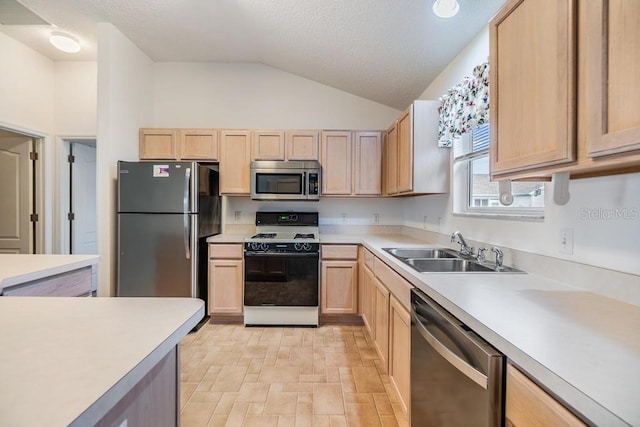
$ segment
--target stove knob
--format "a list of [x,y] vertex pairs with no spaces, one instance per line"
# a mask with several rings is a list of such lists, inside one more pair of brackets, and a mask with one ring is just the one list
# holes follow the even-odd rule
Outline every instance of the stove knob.
[[259,244],[259,246],[262,251],[267,251],[269,249],[269,245],[267,243],[263,242]]
[[304,243],[302,246],[302,248],[306,251],[310,251],[311,249],[311,244],[307,243]]
[[257,242],[252,242],[248,245],[250,245],[251,250],[256,251],[260,248],[260,244]]
[[301,251],[304,247],[305,246],[301,243],[295,243],[294,245],[294,249],[297,251]]

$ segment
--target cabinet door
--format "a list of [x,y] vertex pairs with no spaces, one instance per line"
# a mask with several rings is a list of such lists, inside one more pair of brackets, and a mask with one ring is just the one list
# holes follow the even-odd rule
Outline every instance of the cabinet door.
[[218,132],[214,129],[199,129],[195,130],[185,129],[179,130],[180,150],[179,159],[186,160],[203,160],[218,161]]
[[252,160],[285,160],[285,148],[284,131],[268,131],[258,130],[253,132],[252,151]]
[[363,320],[366,328],[370,335],[371,339],[375,341],[375,302],[376,292],[373,272],[365,266],[363,268],[363,306],[362,310],[363,314]]
[[355,132],[354,147],[354,181],[355,189],[354,194],[359,195],[382,195],[382,181],[381,177],[382,167],[382,141],[380,132]]
[[389,310],[390,294],[387,288],[376,278],[374,279],[375,291],[375,337],[374,342],[385,373],[388,373],[389,336]]
[[398,148],[398,143],[397,122],[386,132],[385,147],[385,190],[386,194],[392,195],[398,192]]
[[490,23],[491,138],[491,175],[503,177],[525,170],[569,163],[576,159],[576,36],[577,14],[576,0],[510,0]]
[[507,368],[506,391],[506,405],[505,414],[507,427],[523,427],[534,426],[557,427],[586,426],[578,418],[514,367],[508,363]]
[[409,414],[410,394],[410,356],[411,334],[410,327],[411,325],[410,314],[393,295],[390,300],[389,355],[389,375],[397,391],[400,398],[400,403],[405,414]]
[[296,160],[300,161],[309,160],[319,160],[319,132],[315,130],[291,130],[286,132],[286,156],[287,160]]
[[592,157],[597,157],[640,149],[640,78],[640,20],[640,2],[616,0],[597,0],[585,2],[587,16],[586,51],[587,82],[586,86],[587,130],[587,154]]
[[413,191],[413,120],[412,107],[408,107],[410,108],[402,115],[398,121],[397,128],[397,189],[399,193]]
[[322,195],[350,195],[352,192],[352,134],[348,131],[322,131],[321,158],[321,163],[323,168],[322,185]]
[[176,160],[176,146],[177,132],[173,129],[145,129],[143,128],[139,130],[139,156],[140,160]]
[[243,310],[243,260],[231,260],[211,259],[209,262],[209,314],[242,314]]
[[322,271],[321,314],[356,314],[358,310],[357,301],[357,261],[326,261],[322,260]]
[[220,193],[234,195],[246,195],[250,194],[250,171],[251,131],[234,131],[222,130],[220,136],[221,153],[220,164]]

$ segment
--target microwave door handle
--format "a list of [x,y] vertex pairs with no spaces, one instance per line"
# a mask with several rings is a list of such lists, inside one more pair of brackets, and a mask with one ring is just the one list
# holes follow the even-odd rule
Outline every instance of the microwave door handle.
[[307,173],[305,170],[303,173],[303,191],[302,195],[305,196],[307,193],[307,188],[309,184],[307,178]]

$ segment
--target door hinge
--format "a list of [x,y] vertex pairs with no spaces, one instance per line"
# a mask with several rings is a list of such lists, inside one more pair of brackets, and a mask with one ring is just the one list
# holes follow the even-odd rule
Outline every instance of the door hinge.
[[68,220],[73,221],[71,220],[75,220],[75,214],[73,213],[68,213]]
[[33,151],[29,153],[29,156],[30,160],[38,160],[38,153],[34,151]]
[[30,221],[33,222],[38,222],[38,220],[39,218],[37,213],[34,213],[30,215]]
[[68,155],[68,163],[74,163],[75,159],[75,156],[71,155]]

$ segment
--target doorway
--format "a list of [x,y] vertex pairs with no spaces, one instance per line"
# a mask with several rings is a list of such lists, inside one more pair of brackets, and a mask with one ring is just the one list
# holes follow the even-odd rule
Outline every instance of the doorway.
[[97,221],[96,198],[96,138],[64,138],[62,142],[62,153],[60,167],[60,220],[61,252],[71,254],[97,254]]
[[0,253],[13,254],[32,254],[38,252],[41,227],[38,223],[40,219],[38,186],[40,169],[37,164],[38,156],[39,140],[29,135],[23,134],[6,129],[0,127],[0,199],[2,203],[0,207]]

